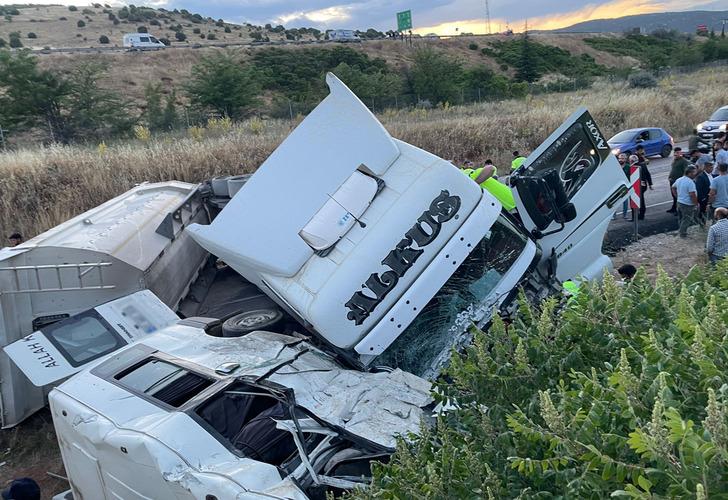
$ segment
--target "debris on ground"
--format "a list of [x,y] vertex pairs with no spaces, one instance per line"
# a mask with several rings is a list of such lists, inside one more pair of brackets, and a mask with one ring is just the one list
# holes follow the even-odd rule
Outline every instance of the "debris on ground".
[[659,264],[671,276],[684,276],[693,266],[707,263],[708,259],[705,248],[708,230],[695,226],[690,228],[686,238],[680,238],[676,231],[649,236],[627,246],[613,257],[613,261],[615,269],[625,264],[631,264],[638,268],[644,267],[647,274],[652,280],[656,277]]

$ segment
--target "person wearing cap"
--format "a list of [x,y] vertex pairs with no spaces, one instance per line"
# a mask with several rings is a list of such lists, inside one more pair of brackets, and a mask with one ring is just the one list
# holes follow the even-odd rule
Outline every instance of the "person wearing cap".
[[685,170],[684,175],[677,179],[672,186],[672,192],[677,201],[677,208],[679,220],[679,235],[682,239],[687,237],[687,229],[695,222],[696,214],[696,208],[698,205],[698,200],[696,187],[694,179],[697,174],[697,168],[694,166],[688,166]]
[[511,165],[511,170],[515,170],[521,166],[526,159],[527,158],[523,156],[518,152],[520,151],[515,151],[511,154],[513,154],[513,159]]
[[719,208],[715,210],[715,218],[716,222],[709,228],[706,245],[706,250],[709,256],[710,262],[714,264],[720,260],[724,259],[728,253],[728,209],[724,208]]
[[1,494],[4,500],[40,500],[41,496],[40,488],[36,482],[32,479],[27,477],[15,479],[10,484]]
[[[684,175],[685,170],[689,163],[683,156],[682,149],[679,147],[675,147],[674,152],[674,157],[668,179],[672,194],[674,191],[672,188],[675,182]],[[668,213],[677,214],[677,199],[674,194],[673,195],[673,202],[671,208],[667,211]]]
[[23,238],[21,234],[19,232],[15,232],[8,237],[9,245],[10,247],[14,247],[19,245],[23,242]]

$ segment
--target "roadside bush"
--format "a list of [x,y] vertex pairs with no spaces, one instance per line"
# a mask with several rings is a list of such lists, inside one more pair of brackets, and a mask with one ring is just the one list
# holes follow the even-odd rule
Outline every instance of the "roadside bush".
[[67,17],[62,17],[64,16],[58,18],[60,19],[58,20],[62,21],[66,21],[67,19]]
[[38,38],[36,33],[32,32],[28,32],[26,36],[30,39],[36,39]]
[[205,39],[206,38],[206,34],[202,33],[199,35],[201,39]]
[[137,27],[137,33],[148,33],[148,29],[146,26],[142,25]]
[[78,20],[77,22],[77,26],[78,28],[82,28],[86,26],[86,23],[82,20]]
[[471,43],[468,45],[468,49],[473,51],[478,50],[479,47],[478,46],[476,43]]
[[207,39],[210,40],[215,40],[217,39],[215,34],[214,33],[210,33],[207,35]]
[[196,34],[200,34],[201,32],[200,28],[193,28],[193,33]]
[[231,33],[232,30],[231,29],[229,26],[225,26],[224,31],[226,33]]
[[633,75],[629,77],[629,86],[632,88],[652,88],[656,87],[658,83],[655,77],[648,73],[639,73]]
[[9,46],[12,48],[19,48],[23,47],[23,45],[18,32],[13,32],[9,34]]
[[72,5],[68,7],[68,10],[74,12],[78,10],[78,8]]
[[6,40],[0,37],[0,48],[2,48],[6,47],[7,43]]
[[109,38],[105,35],[101,35],[99,38],[99,42],[102,44],[109,44],[110,42]]
[[95,15],[95,13],[93,10],[86,8],[81,11],[83,15]]
[[175,31],[175,39],[180,42],[184,41],[187,39],[186,35],[182,32],[181,31],[177,31],[176,33]]
[[150,25],[155,26],[161,26],[160,22],[158,20],[154,19],[150,21]]
[[434,427],[408,443],[401,441],[390,464],[375,466],[373,489],[355,493],[360,498],[682,498],[705,499],[719,496],[728,489],[728,282],[728,262],[721,262],[715,269],[695,268],[683,279],[670,279],[661,269],[655,283],[648,281],[641,269],[631,283],[621,286],[608,274],[601,285],[588,285],[567,305],[548,300],[536,311],[521,298],[518,319],[508,327],[497,317],[487,333],[476,331],[473,345],[462,355],[454,355],[444,381],[437,384],[436,401],[455,403],[455,408],[439,417]]

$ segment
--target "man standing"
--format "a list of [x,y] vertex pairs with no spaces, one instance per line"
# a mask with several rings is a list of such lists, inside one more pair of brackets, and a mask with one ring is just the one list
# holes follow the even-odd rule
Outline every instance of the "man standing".
[[715,160],[718,165],[722,163],[724,163],[728,164],[728,141],[725,141],[722,146],[722,149],[716,151],[716,156]]
[[511,170],[515,170],[521,166],[526,159],[527,158],[523,156],[518,152],[520,151],[514,151],[513,154],[513,159],[511,165]]
[[728,255],[728,209],[724,208],[718,208],[715,212],[715,217],[716,221],[709,230],[706,245],[706,250],[709,256],[711,263],[715,263]]
[[728,164],[723,163],[723,164],[718,165],[718,171],[719,175],[711,180],[709,196],[709,201],[714,209],[721,208],[728,208]]
[[648,161],[644,155],[641,158],[636,155],[631,155],[629,161],[630,165],[637,165],[639,169],[640,181],[640,205],[638,217],[639,221],[645,219],[646,207],[645,195],[648,188],[653,189],[652,177],[647,165]]
[[677,200],[674,189],[672,189],[674,184],[679,178],[683,177],[687,166],[688,166],[688,161],[683,156],[682,150],[679,146],[674,149],[674,157],[668,178],[671,190],[673,193],[673,200],[672,207],[666,212],[668,213],[677,214]]
[[695,222],[695,214],[698,203],[697,192],[694,179],[698,171],[695,166],[688,166],[685,170],[684,175],[675,181],[672,186],[673,197],[676,198],[679,221],[679,236],[686,239],[688,228]]
[[695,179],[695,182],[699,207],[698,220],[701,226],[704,226],[707,221],[707,209],[709,201],[710,185],[711,187],[713,165],[711,158],[704,162],[701,158],[697,165],[698,173]]
[[15,232],[8,237],[9,245],[10,247],[14,247],[19,245],[23,242],[23,238],[21,234],[17,232]]

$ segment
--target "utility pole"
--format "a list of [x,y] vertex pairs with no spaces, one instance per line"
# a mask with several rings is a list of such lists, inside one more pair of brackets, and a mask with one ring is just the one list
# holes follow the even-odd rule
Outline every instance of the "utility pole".
[[485,6],[486,22],[486,26],[487,34],[491,34],[492,33],[491,28],[491,21],[489,5],[489,0],[485,0]]

